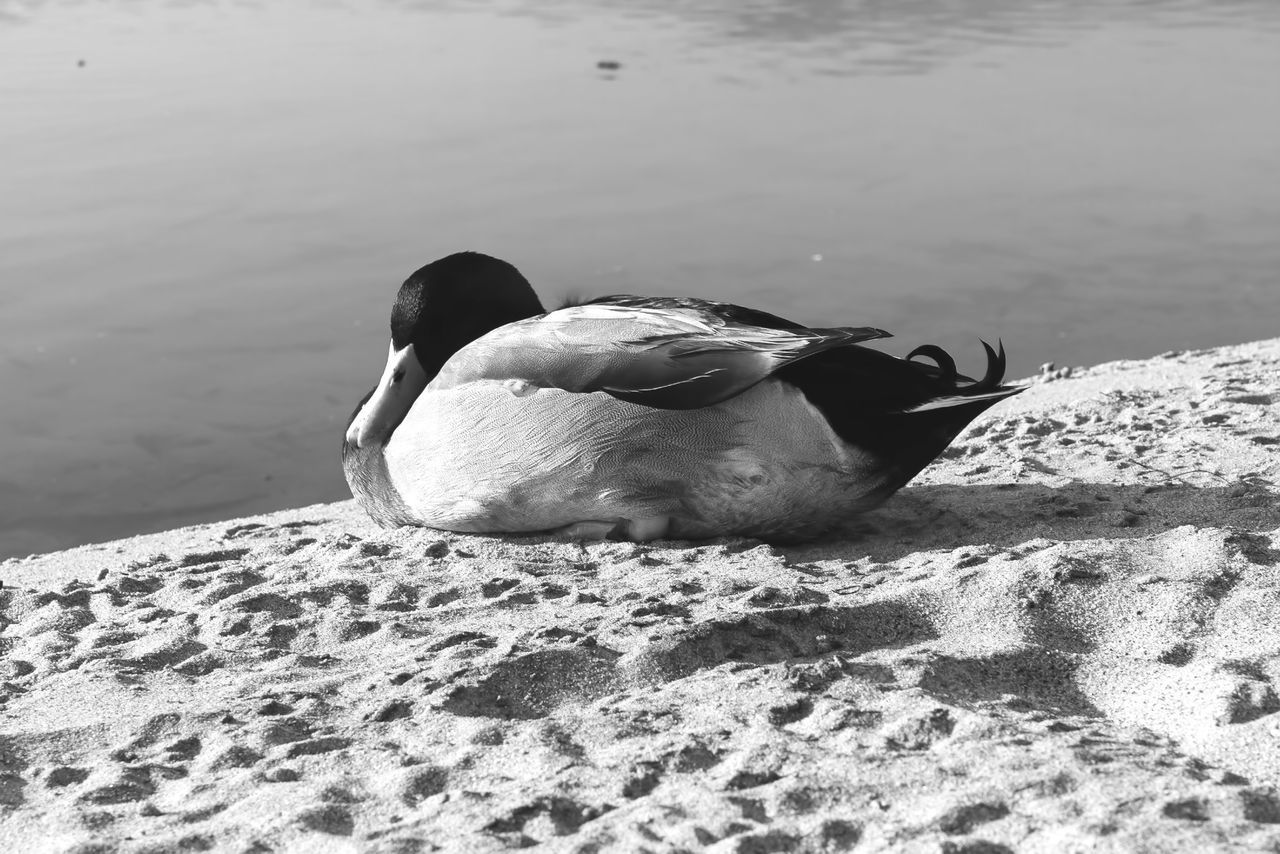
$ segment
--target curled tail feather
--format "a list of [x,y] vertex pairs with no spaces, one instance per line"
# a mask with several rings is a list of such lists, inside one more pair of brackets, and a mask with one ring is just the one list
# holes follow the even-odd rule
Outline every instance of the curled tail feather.
[[953,393],[967,397],[974,397],[1000,390],[1006,369],[1006,356],[1002,342],[998,340],[998,351],[991,348],[987,342],[980,341],[986,353],[987,359],[987,367],[981,380],[974,380],[959,374],[953,357],[944,349],[936,345],[929,344],[918,346],[907,355],[906,360],[913,361],[918,356],[923,356],[934,361],[937,366],[937,379],[954,386]]

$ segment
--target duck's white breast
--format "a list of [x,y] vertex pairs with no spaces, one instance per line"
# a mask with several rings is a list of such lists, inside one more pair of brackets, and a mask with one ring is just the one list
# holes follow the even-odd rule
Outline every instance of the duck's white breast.
[[785,533],[819,525],[834,514],[851,513],[870,487],[870,464],[842,442],[796,388],[769,380],[722,404],[694,410],[659,410],[623,402],[603,393],[582,394],[482,380],[447,390],[427,389],[385,447],[390,479],[419,523],[460,531],[533,531],[557,529],[580,522],[670,517],[672,536]]

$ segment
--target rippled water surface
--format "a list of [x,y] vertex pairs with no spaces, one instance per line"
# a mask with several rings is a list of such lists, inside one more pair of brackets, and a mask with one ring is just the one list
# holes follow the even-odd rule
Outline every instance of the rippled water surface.
[[876,324],[898,333],[885,347],[896,354],[928,340],[956,350],[962,366],[980,367],[979,336],[1005,339],[1014,376],[1050,361],[1075,364],[1280,335],[1280,3],[1040,0],[613,2],[0,2],[0,557],[346,496],[337,456],[343,422],[381,368],[390,300],[403,276],[430,259],[464,247],[489,251],[519,264],[549,302],[569,293],[685,293],[732,299],[816,323]]

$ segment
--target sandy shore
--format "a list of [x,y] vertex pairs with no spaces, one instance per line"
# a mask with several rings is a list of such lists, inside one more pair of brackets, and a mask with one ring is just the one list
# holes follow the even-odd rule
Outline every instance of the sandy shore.
[[545,842],[551,850],[882,851],[1277,851],[1280,834],[1280,339],[1041,377],[1029,391],[983,417],[915,483],[837,542],[780,548],[749,541],[595,545],[377,529],[348,501],[0,563],[0,851],[345,851],[496,850]]

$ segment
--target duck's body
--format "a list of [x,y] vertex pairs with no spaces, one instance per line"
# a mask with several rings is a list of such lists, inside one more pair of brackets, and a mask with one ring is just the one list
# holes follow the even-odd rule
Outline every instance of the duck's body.
[[[903,360],[856,345],[888,334],[873,328],[808,329],[762,312],[698,300],[617,296],[544,314],[523,277],[503,262],[466,252],[426,266],[405,284],[393,313],[391,353],[383,380],[353,415],[344,447],[344,467],[354,495],[375,519],[386,525],[414,524],[465,532],[562,532],[577,536],[702,538],[730,534],[793,539],[814,536],[881,502],[929,463],[974,416],[1018,389],[1000,385],[1004,356],[991,353],[987,375],[979,383],[956,375],[950,358],[936,348],[921,348],[938,366]],[[438,318],[433,329],[423,315],[469,301],[466,317]]]
[[[519,397],[500,381],[482,380],[451,389],[424,391],[430,406],[415,406],[385,448],[389,482],[403,502],[403,510],[385,519],[392,524],[421,524],[454,531],[493,532],[563,531],[583,535],[617,533],[632,539],[710,537],[729,532],[804,536],[819,531],[831,515],[847,516],[867,501],[863,491],[849,488],[851,481],[874,488],[874,479],[856,476],[864,461],[847,450],[800,392],[779,382],[765,382],[729,400],[698,410],[661,410],[619,400],[603,392],[580,394],[552,388]],[[459,436],[471,437],[478,452],[458,453]]]

